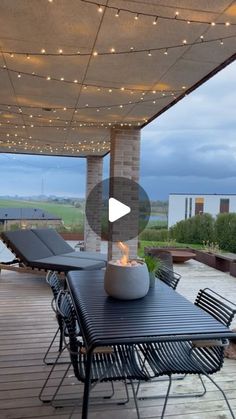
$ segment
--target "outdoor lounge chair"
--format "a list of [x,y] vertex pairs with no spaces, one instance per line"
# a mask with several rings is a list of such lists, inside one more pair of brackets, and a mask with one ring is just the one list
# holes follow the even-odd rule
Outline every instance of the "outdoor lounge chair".
[[4,232],[0,235],[3,241],[7,246],[16,256],[20,264],[25,267],[29,267],[33,269],[52,270],[59,272],[67,272],[71,270],[79,270],[83,269],[87,270],[100,269],[106,266],[106,256],[95,252],[79,252],[73,251],[73,248],[67,244],[55,230],[51,229],[35,229],[30,230],[21,230]]

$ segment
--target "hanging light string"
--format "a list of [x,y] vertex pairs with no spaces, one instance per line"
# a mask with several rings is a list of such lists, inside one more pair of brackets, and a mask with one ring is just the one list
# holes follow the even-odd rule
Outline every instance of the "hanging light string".
[[[102,121],[97,122],[79,121],[73,121],[73,123],[75,123],[79,126],[75,126],[71,127],[67,125],[38,125],[26,123],[27,124],[18,124],[11,122],[4,122],[0,123],[0,128],[1,126],[8,127],[21,128],[25,129],[26,128],[53,128],[66,130],[69,129],[75,130],[73,129],[78,129],[82,127],[102,127],[106,128],[109,127],[113,127],[118,124],[120,126],[133,126],[137,125],[140,126],[141,122],[141,121],[133,121],[129,123],[122,123],[116,120],[112,122]],[[143,119],[142,118],[142,123],[147,122],[147,119]]]
[[[96,6],[98,13],[102,13],[108,9],[116,11],[114,15],[117,19],[124,13],[132,15],[137,22],[141,16],[145,16],[143,17],[148,17],[152,18],[152,25],[156,25],[159,19],[162,20],[169,20],[173,21],[184,22],[188,24],[194,23],[199,24],[204,24],[214,26],[225,26],[227,27],[231,25],[235,27],[236,23],[232,23],[228,21],[222,22],[207,21],[198,19],[184,18],[180,16],[180,11],[176,10],[173,16],[169,16],[162,14],[155,14],[144,12],[136,11],[132,9],[125,8],[108,5],[101,3],[94,2],[89,0],[80,0],[85,3]],[[199,13],[211,13],[204,10],[198,10]],[[191,9],[184,8],[185,11],[191,12]]]
[[[62,77],[60,78],[53,77],[48,75],[43,75],[38,73],[32,72],[27,72],[14,69],[8,67],[8,69],[5,64],[4,66],[0,66],[0,70],[7,70],[10,72],[17,74],[17,76],[20,80],[23,76],[27,76],[42,79],[48,81],[54,81],[63,83],[76,84],[79,86],[83,86],[84,91],[88,88],[96,88],[99,90],[103,89],[107,91],[111,94],[113,90],[119,90],[124,91],[132,93],[131,94],[135,92],[142,93],[146,92],[147,93],[153,91],[151,90],[147,90],[139,88],[133,88],[121,86],[104,86],[99,84],[91,83],[82,84],[76,79],[72,81],[73,80],[67,80]],[[155,91],[163,93],[163,88],[162,90],[157,90]]]
[[[33,52],[6,50],[2,50],[2,53],[10,55],[10,57],[19,56],[25,56],[26,59],[32,56],[41,56],[48,57],[46,56],[61,57],[86,57],[91,55],[95,57],[104,56],[120,55],[144,53],[163,51],[180,48],[187,46],[193,46],[206,43],[219,42],[229,39],[235,38],[236,34],[220,37],[216,37],[211,39],[205,39],[202,35],[199,40],[192,42],[187,42],[187,40],[184,40],[180,43],[173,45],[164,46],[160,47],[136,49],[135,47],[131,47],[127,50],[116,51],[115,48],[112,48],[108,51],[78,52],[68,53],[61,50],[58,52],[46,52],[45,48],[38,52]],[[72,83],[74,81],[63,80],[57,79],[68,83]]]
[[[71,107],[50,108],[55,113],[56,110],[64,110],[62,111],[71,110],[75,110],[75,114],[79,110],[89,110],[93,109],[98,110],[104,109],[108,110],[116,108],[122,109],[124,107],[146,103],[151,103],[156,104],[156,102],[160,100],[167,99],[175,97],[175,93],[167,94],[163,92],[162,96],[156,97],[156,96],[151,99],[143,99],[143,97],[138,101],[129,101],[129,102],[110,105],[105,105],[87,106],[87,105],[75,108]],[[34,115],[21,111],[25,106],[18,107],[19,105],[0,104],[0,106],[7,106],[7,109],[0,108],[0,114],[5,113],[18,116],[21,115],[31,118],[45,119],[49,116],[45,114],[43,115]],[[57,121],[69,122],[69,120],[57,117],[58,118],[53,118],[49,117],[50,121]],[[26,108],[35,109],[40,109],[41,111],[45,109],[43,106],[41,107],[26,106]],[[17,107],[19,112],[11,110],[11,107]],[[177,91],[182,93],[182,90]],[[156,94],[156,91],[151,92]]]

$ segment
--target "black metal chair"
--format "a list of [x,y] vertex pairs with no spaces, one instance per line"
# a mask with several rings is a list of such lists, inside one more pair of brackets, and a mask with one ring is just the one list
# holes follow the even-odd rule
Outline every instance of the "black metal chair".
[[47,358],[54,343],[59,333],[59,347],[58,349],[59,353],[61,352],[63,343],[63,323],[61,317],[56,313],[55,302],[57,297],[59,293],[64,287],[62,282],[54,271],[49,271],[46,277],[46,281],[52,290],[53,296],[51,303],[52,310],[54,311],[58,325],[58,327],[46,352],[44,356],[43,361],[46,365],[51,365],[55,362],[53,361],[47,361]]
[[171,269],[170,269],[163,263],[156,273],[156,277],[158,278],[169,286],[173,289],[175,290],[181,278],[181,275],[175,272]]
[[[160,343],[139,345],[138,349],[143,354],[143,358],[150,368],[152,377],[158,377],[163,375],[167,375],[169,379],[169,383],[166,395],[157,397],[165,397],[161,418],[163,418],[169,396],[173,374],[191,374],[203,375],[209,379],[221,392],[226,402],[232,417],[235,419],[232,409],[222,388],[214,381],[210,375],[220,370],[223,364],[224,356],[224,348],[228,343],[227,339],[211,340],[206,341],[204,340],[177,342],[166,342]],[[236,305],[208,288],[198,292],[195,304],[204,310],[220,322],[229,327],[236,312]],[[202,395],[203,394],[191,394],[179,395],[179,397],[190,397]],[[150,397],[142,397],[142,399],[146,399]],[[206,390],[204,385],[204,395]],[[202,385],[204,384],[201,378]]]
[[[125,345],[114,345],[116,346],[98,348],[94,350],[93,355],[91,378],[91,390],[97,383],[104,382],[124,381],[127,391],[126,380],[130,380],[134,397],[138,418],[140,418],[137,402],[136,394],[134,389],[133,380],[147,380],[148,378],[145,369],[141,368],[139,363],[139,359],[133,346]],[[56,304],[57,310],[64,322],[64,330],[67,329],[69,340],[65,345],[69,352],[71,363],[65,371],[57,390],[53,398],[55,398],[63,381],[67,374],[71,365],[72,365],[75,376],[79,382],[85,383],[86,379],[86,375],[85,371],[87,354],[82,342],[77,339],[76,332],[76,320],[69,301],[68,293],[61,291],[57,298]]]

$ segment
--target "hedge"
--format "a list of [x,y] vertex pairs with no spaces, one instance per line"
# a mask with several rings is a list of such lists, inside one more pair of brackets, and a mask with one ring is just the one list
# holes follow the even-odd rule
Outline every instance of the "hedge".
[[201,243],[204,241],[214,241],[215,239],[214,222],[215,224],[214,218],[210,214],[204,213],[206,214],[200,214],[186,220],[181,221],[175,224],[170,230],[171,237],[175,239],[177,242],[184,243]]
[[216,241],[221,249],[235,253],[236,253],[236,213],[223,213],[218,215],[216,220],[215,223],[215,235]]
[[150,229],[145,229],[139,236],[139,240],[152,241],[168,241],[169,237],[168,230],[166,229],[161,229],[157,230],[149,228]]

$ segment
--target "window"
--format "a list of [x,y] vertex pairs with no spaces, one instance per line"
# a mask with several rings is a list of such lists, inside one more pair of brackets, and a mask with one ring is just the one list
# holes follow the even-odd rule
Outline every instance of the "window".
[[220,213],[229,213],[229,199],[220,199]]
[[192,198],[189,198],[189,218],[193,217],[192,216]]
[[204,198],[200,197],[196,197],[198,198],[195,198],[195,215],[200,214],[202,214],[204,210]]
[[188,198],[185,198],[185,219],[187,219],[188,207]]

